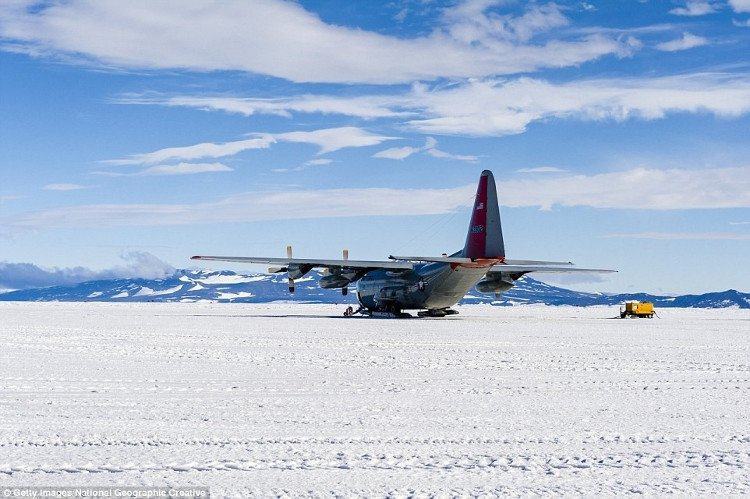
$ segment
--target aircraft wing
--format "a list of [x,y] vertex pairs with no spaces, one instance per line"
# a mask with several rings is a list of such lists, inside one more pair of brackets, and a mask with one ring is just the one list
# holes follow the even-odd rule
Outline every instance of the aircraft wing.
[[206,256],[197,255],[190,258],[194,260],[219,261],[242,263],[268,264],[286,267],[291,265],[304,266],[311,268],[331,268],[338,267],[368,269],[413,269],[413,263],[402,261],[380,261],[337,259],[324,259],[290,258],[259,257]]
[[[473,260],[469,258],[458,256],[442,256],[438,257],[426,256],[396,256],[392,255],[388,258],[392,260],[415,262],[431,262],[469,264],[473,262]],[[503,261],[509,265],[522,265],[526,266],[530,265],[539,266],[573,266],[573,263],[568,261],[548,261],[526,260],[513,260],[507,259]]]
[[571,273],[575,272],[588,273],[612,273],[617,272],[616,270],[604,269],[582,268],[566,265],[521,265],[499,264],[491,267],[489,272],[518,273],[540,272],[541,273]]

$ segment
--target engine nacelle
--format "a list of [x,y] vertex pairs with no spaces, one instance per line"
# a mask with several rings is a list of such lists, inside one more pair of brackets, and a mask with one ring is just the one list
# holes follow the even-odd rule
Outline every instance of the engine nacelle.
[[299,279],[305,276],[313,268],[312,265],[306,265],[290,264],[287,268],[288,275],[290,279]]
[[329,274],[321,278],[319,282],[320,287],[326,289],[332,289],[343,288],[347,286],[351,283],[353,279],[345,275],[341,274]]
[[498,294],[506,291],[510,289],[514,286],[514,281],[510,277],[504,276],[503,277],[499,272],[498,275],[489,275],[484,279],[477,283],[476,290],[482,293],[493,293]]

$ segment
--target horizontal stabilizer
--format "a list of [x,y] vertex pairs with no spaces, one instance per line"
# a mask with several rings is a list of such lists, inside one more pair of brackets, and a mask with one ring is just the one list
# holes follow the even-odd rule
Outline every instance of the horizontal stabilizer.
[[503,262],[509,265],[541,265],[545,266],[549,265],[552,266],[570,266],[575,265],[569,261],[565,262],[559,261],[547,261],[525,260],[519,260],[507,259]]
[[613,273],[617,270],[603,269],[581,268],[572,266],[558,265],[521,265],[499,264],[491,267],[489,271],[490,272],[523,273],[535,272],[544,273],[572,273],[576,272],[595,273]]

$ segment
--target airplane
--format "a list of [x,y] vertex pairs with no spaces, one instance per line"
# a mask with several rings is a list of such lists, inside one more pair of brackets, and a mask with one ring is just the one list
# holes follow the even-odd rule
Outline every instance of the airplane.
[[273,273],[287,272],[289,292],[294,292],[296,279],[300,279],[313,269],[323,269],[323,276],[318,283],[325,289],[340,289],[345,296],[351,283],[355,283],[359,309],[347,308],[344,315],[349,316],[359,313],[368,316],[391,317],[413,317],[404,310],[417,310],[418,317],[442,317],[459,313],[451,307],[459,302],[474,285],[479,292],[500,294],[514,286],[514,282],[527,273],[570,273],[574,272],[607,273],[617,271],[605,269],[578,268],[569,262],[506,259],[495,180],[491,170],[481,172],[464,248],[448,256],[391,256],[385,261],[349,260],[347,249],[343,253],[343,259],[319,259],[293,258],[291,246],[287,247],[287,258],[258,257],[192,256],[193,260],[217,261],[276,265],[268,270]]

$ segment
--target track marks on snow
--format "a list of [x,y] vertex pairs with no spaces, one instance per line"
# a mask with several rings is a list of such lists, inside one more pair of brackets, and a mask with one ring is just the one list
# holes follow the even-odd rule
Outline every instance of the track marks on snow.
[[635,452],[627,454],[583,455],[555,455],[549,456],[512,454],[506,455],[474,454],[385,454],[379,453],[353,454],[341,452],[334,455],[314,455],[310,453],[290,452],[278,456],[249,459],[176,462],[166,464],[109,462],[102,464],[87,463],[78,465],[69,463],[37,465],[13,464],[0,464],[0,473],[11,475],[15,473],[109,473],[163,471],[196,472],[267,470],[271,469],[290,470],[372,469],[411,470],[459,469],[469,471],[481,471],[517,469],[533,473],[547,473],[556,470],[598,468],[693,468],[727,466],[744,469],[750,467],[750,452],[726,451],[710,452],[686,451],[661,454]]

